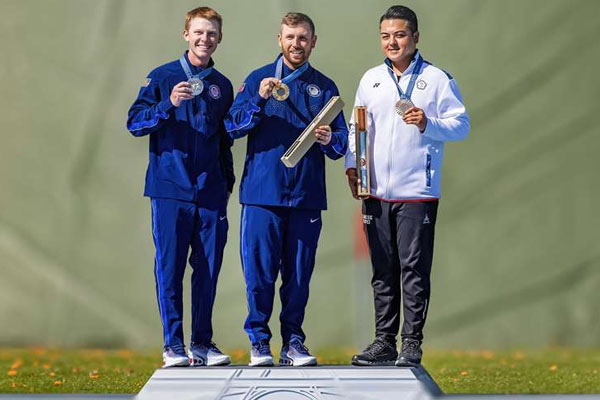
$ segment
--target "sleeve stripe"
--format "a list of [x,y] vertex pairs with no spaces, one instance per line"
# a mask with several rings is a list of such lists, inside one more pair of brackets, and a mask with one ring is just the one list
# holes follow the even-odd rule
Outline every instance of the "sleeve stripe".
[[161,112],[159,112],[150,120],[145,120],[133,123],[130,124],[128,128],[129,131],[133,132],[149,128],[156,126],[161,118],[163,119],[167,119],[169,114]]
[[340,150],[339,152],[334,144],[332,147],[335,152],[340,155],[343,156],[345,155],[345,153],[341,153]]
[[249,113],[246,113],[247,118],[246,118],[239,124],[234,123],[236,122],[231,121],[227,121],[226,126],[227,132],[231,132],[235,131],[240,130],[248,126],[252,121],[252,117],[261,109],[251,101],[249,101],[250,107]]

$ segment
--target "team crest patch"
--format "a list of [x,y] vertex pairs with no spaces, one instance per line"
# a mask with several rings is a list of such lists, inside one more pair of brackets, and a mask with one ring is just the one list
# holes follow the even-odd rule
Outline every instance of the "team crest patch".
[[142,87],[148,87],[151,81],[151,78],[146,78],[144,82],[142,83]]
[[245,88],[246,83],[244,82],[239,86],[238,91],[238,93],[241,93]]
[[427,87],[427,83],[424,80],[420,79],[419,79],[416,84],[416,87],[421,90],[423,90]]
[[209,94],[211,98],[215,99],[215,100],[220,98],[221,96],[221,92],[219,87],[215,84],[214,84],[209,87]]
[[307,86],[307,91],[309,95],[313,97],[317,97],[321,94],[321,90],[318,86],[314,84],[311,84]]

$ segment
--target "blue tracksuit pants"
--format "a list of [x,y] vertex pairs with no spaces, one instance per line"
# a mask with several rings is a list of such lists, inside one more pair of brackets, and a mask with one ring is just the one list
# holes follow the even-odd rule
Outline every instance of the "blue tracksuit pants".
[[156,252],[155,263],[156,290],[163,331],[165,347],[182,346],[184,342],[182,323],[183,303],[183,280],[188,252],[191,247],[189,261],[192,268],[191,285],[191,304],[192,310],[191,341],[195,343],[204,343],[212,339],[212,313],[218,276],[222,262],[223,250],[226,242],[228,226],[225,203],[221,209],[212,209],[202,208],[193,203],[171,199],[152,199],[151,201],[153,234]]
[[309,284],[314,266],[318,240],[322,224],[320,210],[306,210],[282,207],[243,205],[241,223],[241,256],[247,291],[248,313],[244,328],[253,344],[261,340],[269,340],[272,336],[268,323],[273,309],[275,282],[280,271],[282,283],[280,290],[280,296],[282,307],[280,318],[282,339],[284,344],[293,339],[306,340],[302,327],[305,310],[309,294]]

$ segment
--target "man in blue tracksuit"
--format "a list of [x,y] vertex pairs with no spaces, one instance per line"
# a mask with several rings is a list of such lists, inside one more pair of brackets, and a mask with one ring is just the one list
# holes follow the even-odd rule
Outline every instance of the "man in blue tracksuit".
[[316,42],[313,23],[308,16],[298,13],[289,13],[283,18],[278,38],[282,53],[274,62],[252,72],[241,86],[226,121],[227,130],[233,139],[248,136],[246,161],[240,188],[240,201],[243,205],[241,228],[241,255],[247,288],[248,314],[244,327],[252,344],[250,366],[273,365],[273,359],[269,346],[271,335],[268,323],[272,312],[275,284],[279,271],[282,279],[280,294],[282,309],[280,317],[283,344],[280,365],[315,365],[316,361],[303,344],[305,337],[302,326],[321,225],[321,210],[326,210],[325,173],[325,155],[332,159],[343,157],[347,148],[347,130],[343,115],[339,114],[330,126],[319,126],[315,133],[317,141],[294,168],[288,168],[279,160],[332,96],[339,95],[335,83],[308,64],[308,58]]
[[[165,367],[195,365],[224,365],[231,361],[212,342],[212,310],[228,227],[226,212],[227,201],[234,183],[231,149],[232,141],[226,133],[223,120],[233,100],[233,91],[230,81],[215,69],[211,56],[222,37],[222,18],[217,12],[207,7],[200,7],[187,13],[183,36],[190,46],[180,59],[158,67],[149,74],[128,114],[127,128],[136,137],[149,135],[150,150],[144,195],[151,198],[153,236],[156,250],[155,265],[156,290],[164,338],[163,362]],[[185,350],[182,325],[182,284],[188,252],[191,246],[189,261],[193,271],[191,279],[192,318],[191,343],[188,354]]]

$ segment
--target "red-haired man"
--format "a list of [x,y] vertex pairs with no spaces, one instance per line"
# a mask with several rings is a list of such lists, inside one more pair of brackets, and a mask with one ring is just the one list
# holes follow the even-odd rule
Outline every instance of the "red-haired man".
[[[151,198],[153,236],[156,250],[155,265],[156,289],[164,339],[164,367],[195,365],[225,365],[230,363],[230,358],[222,353],[212,341],[212,312],[228,227],[226,212],[227,201],[233,187],[234,180],[231,147],[232,142],[224,128],[223,119],[234,99],[231,82],[214,68],[212,56],[222,39],[222,17],[214,10],[207,7],[199,7],[187,13],[183,36],[189,47],[181,58],[158,67],[149,74],[129,112],[126,128],[136,137],[150,135],[150,154],[144,195]],[[191,342],[188,354],[185,349],[182,324],[183,301],[182,284],[188,252],[191,247],[189,262],[192,267],[191,288],[192,311]]]

